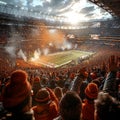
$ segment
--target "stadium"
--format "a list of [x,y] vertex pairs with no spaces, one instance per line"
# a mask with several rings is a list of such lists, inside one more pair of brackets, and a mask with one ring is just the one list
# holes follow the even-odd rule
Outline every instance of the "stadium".
[[[73,50],[77,50],[84,51],[92,53],[97,53],[98,48],[91,49],[91,46],[98,46],[99,49],[102,49],[102,46],[106,46],[111,52],[111,47],[114,47],[119,49],[119,42],[120,40],[119,35],[120,29],[119,15],[116,13],[112,12],[111,13],[109,9],[107,10],[113,17],[112,19],[108,18],[104,20],[93,20],[85,22],[81,21],[80,21],[79,25],[70,25],[69,23],[65,22],[59,22],[63,19],[62,17],[58,17],[54,19],[54,16],[46,15],[44,15],[44,13],[33,12],[35,8],[31,11],[23,9],[22,4],[21,6],[17,6],[17,2],[14,6],[14,4],[1,2],[1,36],[0,44],[1,46],[1,61],[7,62],[11,64],[10,66],[16,66],[24,62],[24,66],[27,60],[27,62],[26,66],[30,63],[31,66],[31,59],[34,66],[33,61],[38,67],[38,63],[39,62],[35,63],[35,56],[37,59],[41,56],[47,57],[48,54],[51,54],[57,52],[62,52],[64,57],[64,55],[63,51]],[[82,56],[81,55],[74,59],[74,55],[72,56],[73,60],[77,61],[78,58],[84,58],[86,54]],[[56,66],[61,66],[66,63],[70,63],[71,59],[71,58],[66,61]],[[2,59],[2,54],[6,54],[6,59],[5,61],[3,57]],[[43,16],[47,17],[49,19],[44,19]],[[57,62],[57,60],[50,64],[55,64],[54,62]],[[41,16],[39,17],[41,18],[37,18],[37,15]],[[45,65],[49,61],[45,61]],[[102,8],[106,10],[105,6]],[[28,7],[30,3],[28,1]],[[98,1],[97,6],[99,3]],[[25,14],[20,14],[23,13]],[[50,20],[53,19],[55,20]],[[59,55],[58,58],[59,60]]]
[[[28,75],[28,81],[30,82],[33,94],[32,95],[31,109],[36,104],[35,98],[35,92],[42,88],[50,88],[53,92],[56,87],[60,87],[64,91],[70,91],[75,84],[72,84],[78,76],[83,79],[88,81],[82,84],[90,83],[94,80],[101,85],[99,89],[101,90],[105,87],[103,84],[108,77],[107,76],[109,72],[113,72],[111,76],[117,79],[117,88],[115,89],[111,86],[107,86],[109,89],[106,90],[113,98],[116,93],[120,92],[120,75],[120,7],[120,0],[109,0],[109,2],[106,0],[0,0],[0,119],[4,119],[7,114],[2,105],[3,99],[2,93],[7,85],[11,84],[10,80],[12,79],[11,74],[15,70],[24,70]],[[17,82],[14,81],[13,86],[8,93],[10,93],[14,89]],[[18,100],[16,95],[15,101],[10,99],[7,103],[13,102],[17,104],[16,100],[20,101]],[[86,95],[80,95],[85,91],[81,90],[83,92],[79,93],[82,101]],[[17,79],[19,83],[23,76],[17,76],[21,77]],[[116,97],[120,101],[120,93]],[[44,119],[43,115],[40,119],[35,118],[35,120]],[[113,92],[109,91],[110,88],[113,88]],[[80,88],[81,85],[79,81],[80,86],[74,89]],[[53,120],[53,118],[49,119],[45,119],[46,120]],[[85,90],[85,86],[84,86],[81,88]],[[112,81],[113,87],[115,82]],[[13,91],[17,92],[17,88]],[[22,95],[18,98],[22,99]],[[25,92],[26,92],[29,87],[28,87]]]

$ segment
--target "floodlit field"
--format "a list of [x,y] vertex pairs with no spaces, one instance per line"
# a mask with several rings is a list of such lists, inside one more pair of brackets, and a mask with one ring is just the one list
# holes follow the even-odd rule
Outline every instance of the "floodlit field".
[[69,51],[59,52],[52,54],[50,54],[46,56],[41,56],[39,60],[36,60],[32,61],[32,64],[41,65],[51,67],[55,67],[53,68],[59,67],[65,65],[74,61],[75,62],[79,62],[77,61],[81,59],[82,60],[89,57],[95,53],[82,51],[76,50],[71,50]]

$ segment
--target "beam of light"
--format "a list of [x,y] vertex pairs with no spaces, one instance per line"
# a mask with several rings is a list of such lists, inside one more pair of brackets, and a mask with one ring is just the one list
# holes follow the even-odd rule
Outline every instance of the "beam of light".
[[87,3],[86,0],[82,0],[78,2],[73,2],[72,7],[71,5],[71,9],[68,9],[70,10],[66,12],[62,14],[62,15],[66,17],[65,22],[69,22],[71,24],[77,24],[82,21],[86,21],[89,19],[85,18],[85,16],[84,15],[79,13],[81,9],[85,7]]
[[81,21],[84,21],[88,19],[84,17],[84,15],[76,13],[76,12],[71,11],[71,12],[66,13],[65,17],[66,15],[66,22],[73,24],[77,24]]
[[72,24],[77,24],[79,21],[78,16],[79,15],[73,12],[69,12],[66,16],[67,16],[67,21]]

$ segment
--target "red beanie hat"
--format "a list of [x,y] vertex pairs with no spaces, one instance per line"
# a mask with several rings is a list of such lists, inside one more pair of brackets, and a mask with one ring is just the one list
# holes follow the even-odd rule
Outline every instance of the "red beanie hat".
[[11,108],[16,106],[23,102],[26,98],[26,96],[27,98],[29,94],[30,95],[31,90],[31,86],[28,80],[27,81],[28,76],[26,72],[22,70],[16,70],[12,72],[10,82],[6,87],[4,92],[3,95],[3,104],[5,108]]
[[75,75],[74,73],[71,73],[70,76],[71,79],[74,79]]
[[40,78],[41,77],[37,76],[34,78],[34,82],[40,82]]
[[94,83],[89,83],[86,88],[85,90],[85,94],[90,98],[93,99],[97,98],[98,94],[98,86]]
[[39,101],[39,104],[46,104],[50,102],[51,101],[50,94],[47,89],[43,88],[39,90],[36,95],[35,99],[38,103]]

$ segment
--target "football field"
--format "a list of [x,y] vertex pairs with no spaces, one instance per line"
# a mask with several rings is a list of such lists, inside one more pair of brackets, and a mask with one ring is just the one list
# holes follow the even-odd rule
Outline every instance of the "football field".
[[35,64],[34,65],[47,67],[54,68],[60,67],[73,62],[77,64],[80,60],[81,61],[85,60],[85,59],[90,57],[94,54],[93,52],[89,52],[77,50],[71,50],[67,51],[60,52],[49,54],[45,56],[41,56],[40,58],[36,60],[31,62],[31,64]]

